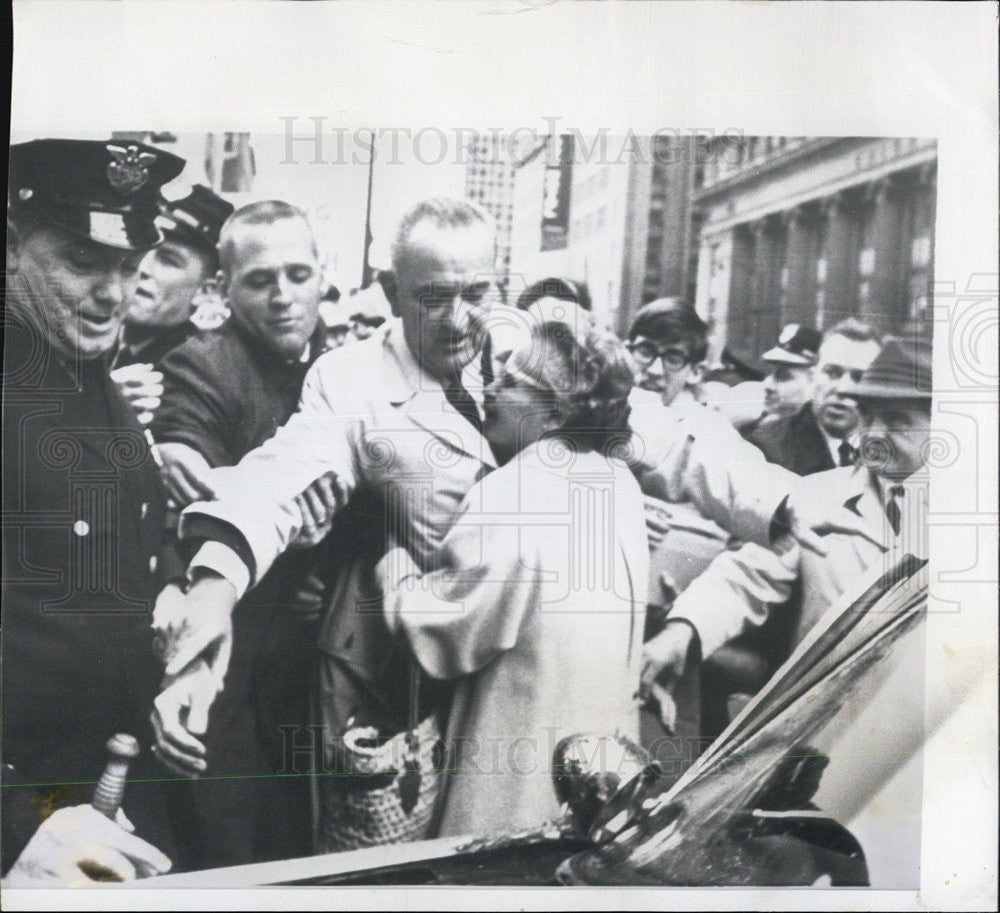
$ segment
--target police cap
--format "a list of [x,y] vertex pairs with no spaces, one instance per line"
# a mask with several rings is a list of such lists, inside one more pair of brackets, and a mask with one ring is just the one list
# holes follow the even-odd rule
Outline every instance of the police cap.
[[151,248],[163,239],[155,221],[160,209],[160,188],[180,174],[185,164],[185,160],[163,150],[130,140],[97,141],[61,139],[44,139],[13,145],[10,149],[10,206],[16,211],[32,211],[68,232],[117,249],[140,250]]
[[234,210],[234,206],[203,185],[195,184],[187,197],[166,204],[158,222],[165,235],[211,252],[216,251],[222,226]]

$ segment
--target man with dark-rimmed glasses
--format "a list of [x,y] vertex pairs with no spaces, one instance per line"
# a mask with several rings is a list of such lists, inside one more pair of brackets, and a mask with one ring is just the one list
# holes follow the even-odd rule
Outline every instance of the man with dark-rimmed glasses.
[[639,310],[632,324],[627,345],[635,367],[636,387],[660,394],[664,406],[677,402],[696,402],[707,350],[707,326],[687,303],[677,298],[662,298],[648,304]]

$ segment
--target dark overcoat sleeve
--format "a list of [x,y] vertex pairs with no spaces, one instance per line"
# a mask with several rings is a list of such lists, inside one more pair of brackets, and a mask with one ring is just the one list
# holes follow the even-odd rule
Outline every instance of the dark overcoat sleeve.
[[211,345],[211,339],[200,337],[191,340],[168,354],[161,365],[164,390],[161,403],[152,425],[152,433],[158,443],[183,443],[198,451],[211,466],[234,465],[243,454],[233,452],[233,428],[238,425],[243,413],[242,402],[232,392],[239,387],[239,377],[246,369],[230,362],[224,347]]

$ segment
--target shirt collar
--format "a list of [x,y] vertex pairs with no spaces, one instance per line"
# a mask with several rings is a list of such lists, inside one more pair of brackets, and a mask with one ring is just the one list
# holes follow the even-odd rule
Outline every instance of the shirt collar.
[[[372,337],[360,344],[381,344],[383,348],[383,385],[389,402],[396,407],[409,401],[419,392],[435,391],[440,394],[443,390],[441,381],[427,372],[421,367],[412,353],[403,334],[402,322],[398,317],[390,321],[381,335]],[[481,361],[478,355],[462,370],[461,381],[472,396],[481,414],[483,395],[482,386]]]
[[401,320],[394,317],[381,337],[374,337],[372,341],[382,345],[384,369],[383,380],[387,397],[391,404],[398,406],[412,399],[420,389],[427,389],[429,385],[440,387],[439,382],[426,372],[421,369],[404,338]]
[[817,420],[816,424],[825,441],[835,466],[840,466],[840,447],[844,442],[851,444],[850,436],[842,439],[831,436]]
[[908,501],[912,499],[916,491],[926,489],[927,484],[925,479],[915,479],[911,476],[904,480],[900,481],[888,479],[876,474],[872,474],[883,503],[888,503],[891,496],[891,489],[898,486],[902,489],[901,498]]

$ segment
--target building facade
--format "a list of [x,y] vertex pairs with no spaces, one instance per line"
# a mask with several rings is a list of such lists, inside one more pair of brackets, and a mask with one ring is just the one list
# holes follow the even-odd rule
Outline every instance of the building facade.
[[636,192],[634,170],[628,162],[586,160],[576,147],[565,178],[568,184],[568,208],[565,214],[565,236],[562,245],[543,244],[543,223],[548,181],[556,164],[546,145],[541,145],[532,156],[522,159],[516,173],[511,242],[511,291],[548,277],[563,277],[586,283],[590,291],[595,314],[604,322],[613,325],[617,309],[631,282],[631,275],[626,263],[628,250],[630,199]]
[[[547,277],[558,276],[585,282],[591,293],[595,315],[625,337],[634,314],[642,305],[660,296],[693,296],[695,271],[691,200],[694,184],[697,142],[692,137],[661,136],[614,138],[550,137],[515,163],[509,265],[511,290]],[[560,169],[568,187],[564,237],[562,245],[548,244],[547,208],[554,180],[553,171]],[[566,161],[566,140],[571,151]],[[562,144],[554,155],[556,141]]]
[[900,332],[916,321],[927,320],[933,265],[937,149],[933,139],[903,138],[723,137],[709,141],[695,175],[694,201],[701,221],[695,306],[713,328],[711,358],[726,346],[760,368],[760,354],[772,346],[782,325],[793,321],[824,329],[851,315],[869,321],[885,332]]
[[497,231],[497,259],[498,285],[505,290],[509,282],[511,231],[515,166],[515,159],[509,154],[508,145],[498,133],[476,138],[468,150],[469,159],[466,167],[465,196],[485,208],[494,218]]

